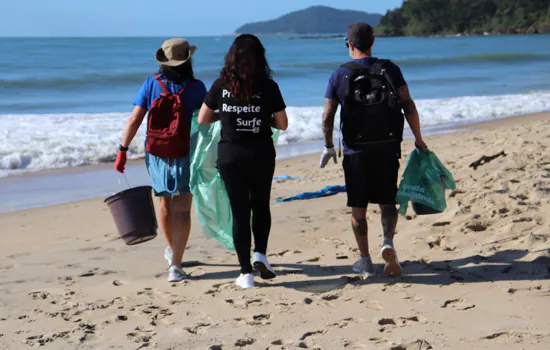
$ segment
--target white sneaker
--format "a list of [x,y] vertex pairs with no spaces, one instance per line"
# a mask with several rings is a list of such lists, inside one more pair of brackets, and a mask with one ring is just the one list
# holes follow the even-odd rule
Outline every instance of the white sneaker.
[[183,280],[187,278],[187,276],[185,272],[180,268],[176,266],[170,266],[169,270],[169,274],[168,281],[171,282],[178,282]]
[[356,273],[366,277],[370,276],[374,274],[374,267],[370,256],[368,257],[362,257],[353,265],[352,270]]
[[394,278],[399,277],[403,274],[403,270],[398,260],[396,252],[392,244],[386,244],[382,247],[381,252],[382,258],[385,260],[384,273],[388,278]]
[[254,287],[254,278],[253,274],[249,273],[251,274],[241,274],[236,280],[236,285],[240,286],[241,288],[246,289]]
[[255,252],[252,260],[254,269],[260,272],[260,275],[262,279],[272,279],[276,277],[276,274],[274,270],[269,263],[266,257],[262,254]]
[[172,261],[172,252],[169,246],[167,246],[164,253],[164,256],[167,261],[169,266],[171,265]]

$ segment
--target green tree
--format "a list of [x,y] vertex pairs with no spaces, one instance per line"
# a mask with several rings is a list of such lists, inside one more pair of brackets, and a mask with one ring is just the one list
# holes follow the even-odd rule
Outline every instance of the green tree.
[[485,31],[494,33],[499,32],[550,32],[550,3],[546,0],[406,0],[400,8],[388,12],[381,18],[380,25],[377,29],[378,33],[389,35],[426,35],[456,33],[468,33]]

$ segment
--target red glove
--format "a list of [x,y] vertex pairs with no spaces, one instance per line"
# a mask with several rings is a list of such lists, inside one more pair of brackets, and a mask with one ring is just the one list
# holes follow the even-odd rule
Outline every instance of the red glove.
[[116,171],[121,172],[119,173],[124,173],[127,157],[126,152],[122,151],[119,151],[118,154],[117,158],[115,162],[115,167]]

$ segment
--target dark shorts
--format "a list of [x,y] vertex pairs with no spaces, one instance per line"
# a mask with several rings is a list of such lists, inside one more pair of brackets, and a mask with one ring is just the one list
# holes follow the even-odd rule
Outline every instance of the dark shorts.
[[382,204],[395,204],[395,200],[398,188],[397,188],[399,165],[399,160],[397,154],[375,154],[362,152],[344,156],[343,165],[345,176],[346,189],[348,200],[347,207],[366,208],[369,203]]

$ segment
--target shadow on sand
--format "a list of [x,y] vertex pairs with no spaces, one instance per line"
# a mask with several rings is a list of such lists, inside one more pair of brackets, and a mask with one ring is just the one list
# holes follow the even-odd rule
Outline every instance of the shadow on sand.
[[[525,281],[546,280],[550,278],[550,257],[541,256],[532,261],[519,261],[530,252],[526,250],[504,250],[489,256],[477,255],[453,260],[435,261],[416,260],[401,262],[405,272],[403,277],[391,281],[379,273],[364,280],[352,272],[350,265],[327,266],[308,264],[272,264],[279,276],[292,274],[305,276],[302,281],[282,282],[274,281],[270,283],[256,283],[263,287],[284,287],[310,293],[323,293],[344,288],[348,284],[360,285],[365,284],[377,284],[400,283],[434,285],[450,285],[456,283],[479,283],[503,281]],[[193,279],[208,280],[233,279],[240,273],[237,265],[204,264],[195,262],[187,265],[209,267],[207,266],[228,267],[228,271],[207,273]],[[381,271],[383,266],[377,265],[376,270]]]

